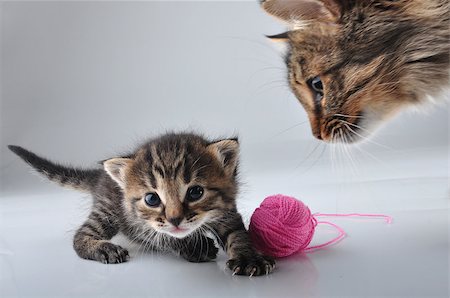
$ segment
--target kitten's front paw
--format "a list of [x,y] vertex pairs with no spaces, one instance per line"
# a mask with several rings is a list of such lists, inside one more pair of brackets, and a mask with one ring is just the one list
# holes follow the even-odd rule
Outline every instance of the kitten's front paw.
[[101,242],[97,247],[93,255],[93,259],[102,263],[107,264],[121,263],[126,262],[129,258],[129,254],[127,250],[117,245],[113,244],[109,242]]
[[258,254],[254,254],[256,255],[246,256],[243,255],[236,258],[228,260],[227,265],[229,269],[233,272],[233,275],[242,275],[253,276],[266,275],[272,272],[275,267],[275,263],[274,259]]
[[201,239],[198,239],[186,246],[180,253],[183,258],[190,262],[208,262],[213,260],[217,257],[218,249],[215,245],[214,241],[210,238],[206,237],[202,237]]

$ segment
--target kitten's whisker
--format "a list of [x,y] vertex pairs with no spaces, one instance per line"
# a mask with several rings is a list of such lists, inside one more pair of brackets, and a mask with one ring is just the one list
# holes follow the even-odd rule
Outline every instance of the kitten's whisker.
[[212,227],[205,223],[206,224],[204,224],[207,229],[212,233],[217,240],[217,241],[221,247],[225,247],[223,242],[222,241],[220,237],[217,233]]
[[258,70],[251,74],[247,80],[247,82],[251,82],[255,77],[257,75],[262,72],[270,70],[280,70],[280,73],[283,73],[285,70],[283,68],[274,66],[268,66],[270,67],[265,67]]

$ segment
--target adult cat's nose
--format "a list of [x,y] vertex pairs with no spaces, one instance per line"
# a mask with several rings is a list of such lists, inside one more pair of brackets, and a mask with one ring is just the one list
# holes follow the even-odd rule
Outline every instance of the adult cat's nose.
[[173,225],[176,227],[178,227],[181,222],[183,219],[183,217],[174,217],[172,218],[168,218],[168,221]]
[[317,139],[322,140],[322,136],[321,131],[320,122],[318,123],[311,123],[312,133]]
[[313,134],[317,139],[322,140],[323,139],[321,133],[320,129],[319,131],[314,131]]

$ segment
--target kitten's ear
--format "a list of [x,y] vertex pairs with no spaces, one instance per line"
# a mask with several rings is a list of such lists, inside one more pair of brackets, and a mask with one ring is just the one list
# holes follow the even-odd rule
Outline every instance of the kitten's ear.
[[125,173],[127,168],[131,165],[132,161],[132,159],[128,158],[113,158],[107,160],[103,162],[103,165],[104,169],[111,178],[118,183],[118,184],[123,190],[125,187]]
[[234,174],[237,166],[239,153],[239,144],[237,139],[225,139],[212,143],[207,146],[211,153],[216,156],[223,166],[226,174],[230,176]]
[[341,8],[339,4],[339,0],[267,0],[261,1],[261,5],[264,10],[271,15],[281,20],[290,24],[294,24],[302,21],[315,20],[325,22],[336,22],[341,14]]

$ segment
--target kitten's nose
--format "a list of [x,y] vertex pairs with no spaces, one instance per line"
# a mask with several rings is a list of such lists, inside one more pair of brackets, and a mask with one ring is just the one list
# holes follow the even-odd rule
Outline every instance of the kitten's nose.
[[183,219],[183,217],[174,217],[172,218],[168,218],[168,221],[173,225],[176,227],[178,227],[181,222]]

